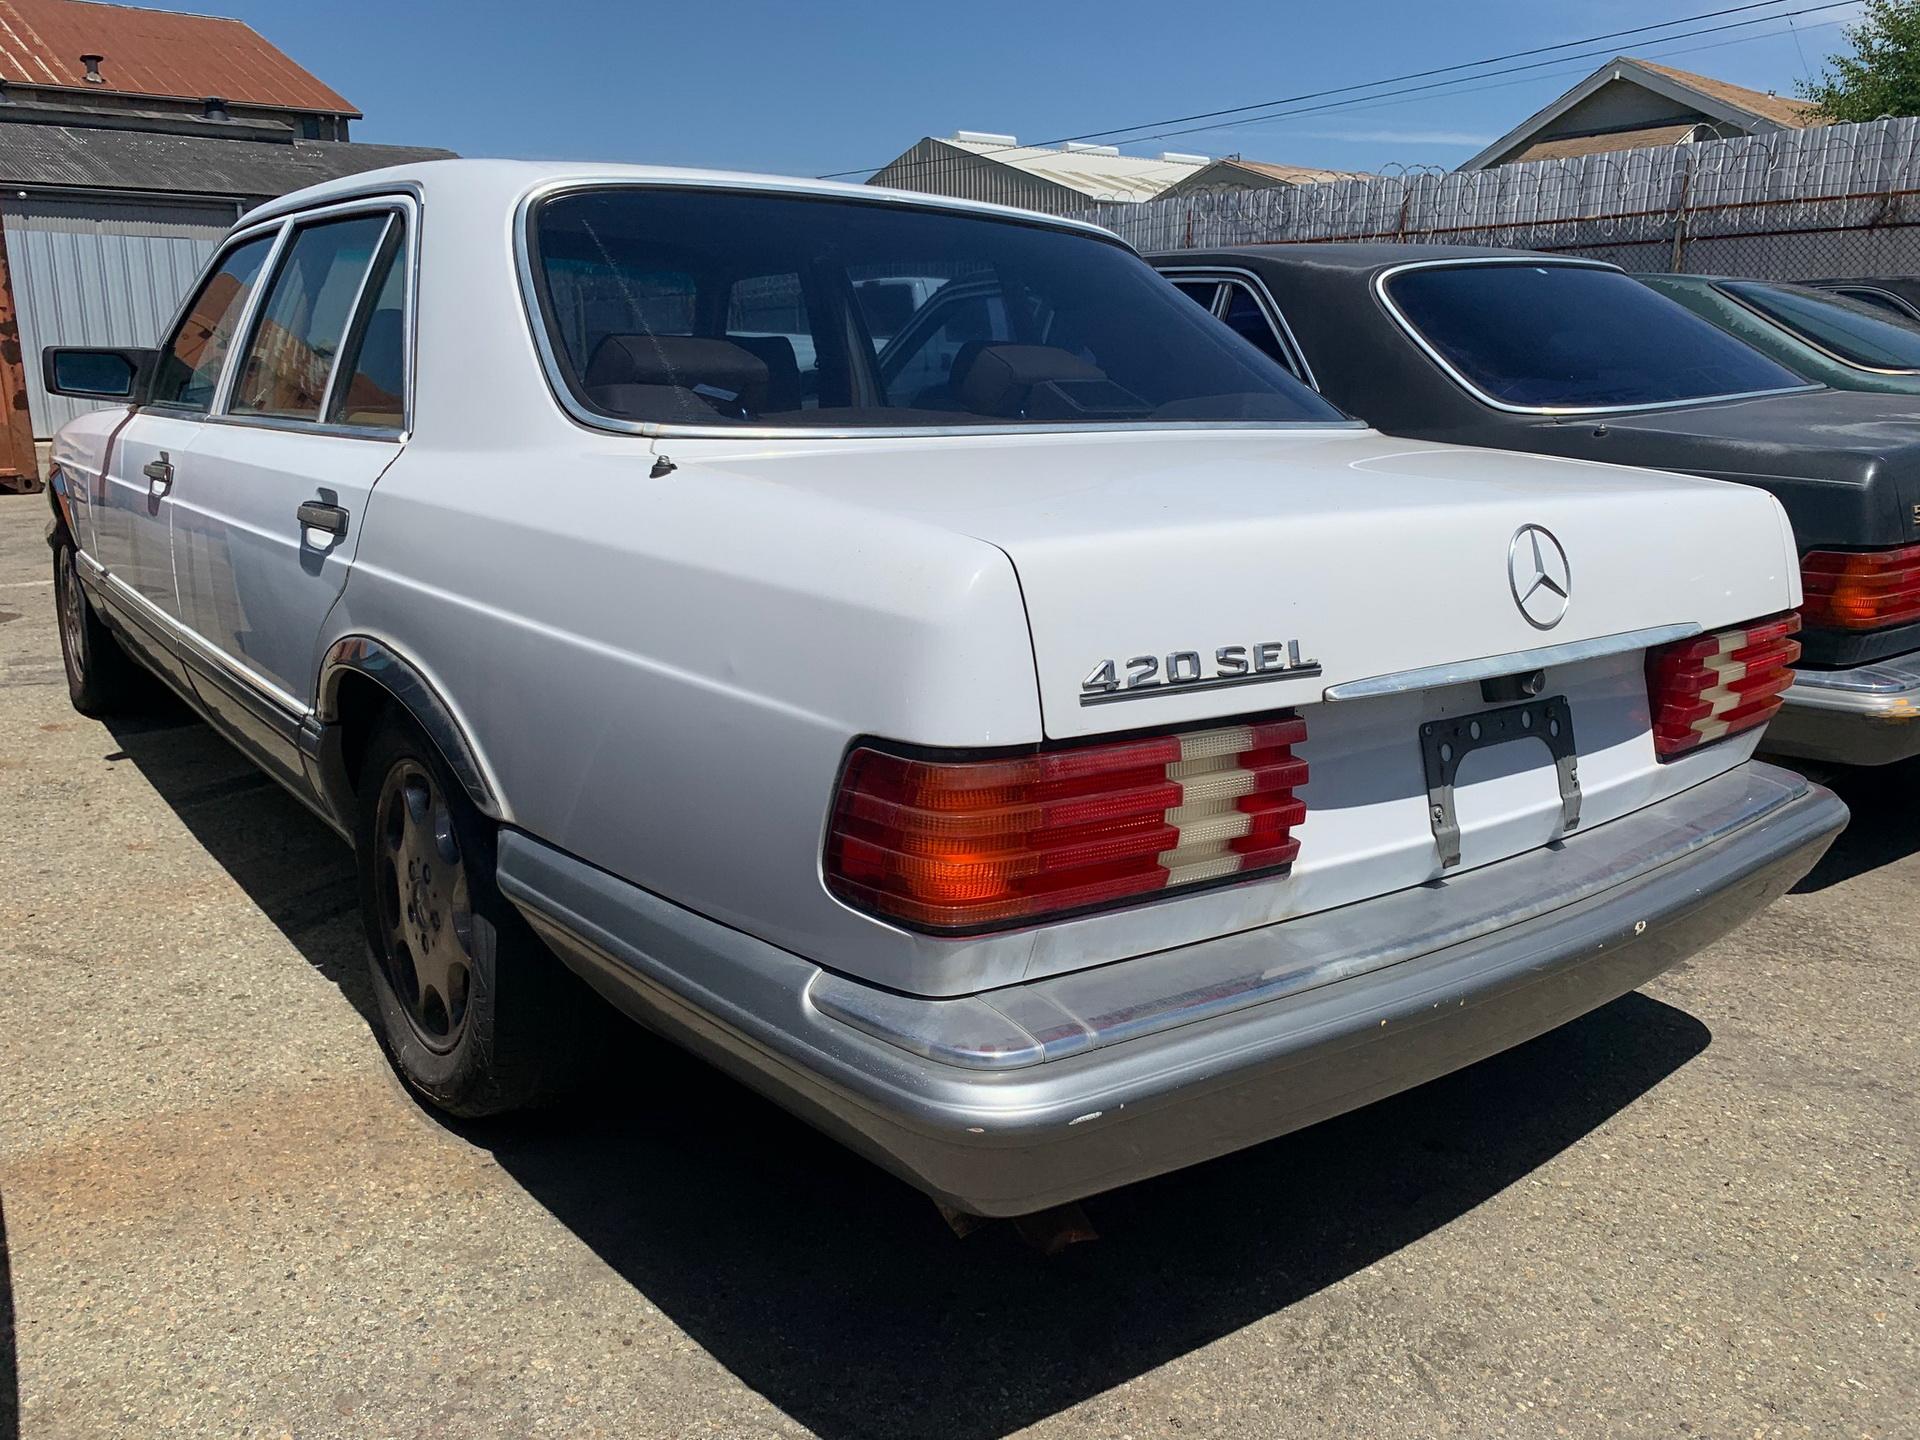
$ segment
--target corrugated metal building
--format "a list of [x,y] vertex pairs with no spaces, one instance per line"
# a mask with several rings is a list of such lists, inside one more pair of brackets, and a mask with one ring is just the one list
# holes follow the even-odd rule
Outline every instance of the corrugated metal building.
[[46,344],[152,345],[225,229],[248,207],[306,185],[387,165],[449,156],[445,150],[348,143],[347,124],[360,113],[239,21],[65,0],[0,0],[0,384],[1,396],[0,488],[37,483],[44,442],[85,404],[45,395],[38,356]]
[[1066,213],[1098,200],[1141,201],[1151,197],[1209,164],[1210,156],[1166,152],[1156,157],[1123,156],[1115,147],[1094,145],[1020,146],[1015,136],[962,131],[949,138],[926,137],[870,177],[868,184],[1011,205],[1051,213]]

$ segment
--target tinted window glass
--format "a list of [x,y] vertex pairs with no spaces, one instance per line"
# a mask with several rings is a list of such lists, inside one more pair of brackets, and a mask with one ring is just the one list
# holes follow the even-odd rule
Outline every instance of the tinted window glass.
[[149,399],[154,403],[203,411],[209,410],[224,361],[248,299],[273,242],[271,235],[251,240],[231,251],[204,285],[159,358]]
[[383,214],[309,225],[296,231],[270,287],[241,364],[229,407],[231,413],[317,421],[335,360],[374,255],[390,219]]
[[1920,370],[1920,329],[1878,308],[1847,297],[1795,287],[1742,281],[1725,283],[1722,288],[1798,336],[1854,365],[1883,369]]
[[1251,292],[1245,286],[1235,283],[1229,285],[1229,301],[1223,317],[1228,326],[1276,361],[1292,369],[1292,364],[1265,312]]
[[397,429],[405,424],[405,249],[398,224],[388,236],[367,287],[369,298],[344,349],[341,364],[342,381],[336,386],[330,419],[339,424]]
[[1837,289],[1832,292],[1910,321],[1919,318],[1913,309],[1891,294],[1875,290],[1849,289]]
[[[644,421],[872,427],[1230,420],[1333,421],[1343,417],[1266,357],[1215,324],[1125,248],[1084,233],[929,209],[759,194],[626,187],[554,197],[538,207],[532,236],[546,319],[568,383],[581,403],[608,416]],[[896,282],[917,304],[903,320],[898,294],[881,304],[899,330],[877,339],[868,328],[858,289],[877,281]],[[639,282],[668,273],[683,279],[685,304],[668,325]],[[749,342],[790,341],[804,381],[796,403],[782,346]],[[791,291],[749,292],[744,282],[776,279]],[[814,349],[810,394],[801,362],[802,338]]]
[[1201,306],[1211,311],[1219,289],[1218,281],[1190,281],[1176,283],[1175,288]]
[[1499,402],[1524,407],[1610,407],[1660,403],[1798,386],[1805,381],[1678,304],[1617,271],[1564,265],[1495,264],[1441,267],[1403,272],[1388,282],[1388,294],[1420,335],[1477,389]]

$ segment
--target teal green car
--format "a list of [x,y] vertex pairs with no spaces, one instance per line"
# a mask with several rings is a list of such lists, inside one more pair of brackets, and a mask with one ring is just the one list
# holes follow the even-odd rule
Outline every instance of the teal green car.
[[1887,309],[1834,293],[1793,284],[1726,277],[1642,273],[1635,277],[1806,378],[1837,389],[1920,395],[1920,323],[1907,322]]

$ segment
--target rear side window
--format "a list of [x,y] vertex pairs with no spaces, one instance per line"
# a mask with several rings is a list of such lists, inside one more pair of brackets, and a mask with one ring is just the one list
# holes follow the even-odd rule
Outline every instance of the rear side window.
[[1292,369],[1293,363],[1266,313],[1247,286],[1236,283],[1228,283],[1229,298],[1222,317],[1228,326],[1277,362]]
[[269,289],[240,364],[228,413],[318,421],[334,366],[370,269],[393,217],[384,213],[311,224],[297,229]]
[[1741,281],[1724,282],[1722,289],[1790,332],[1854,366],[1885,370],[1920,371],[1920,328],[1909,320],[1898,319],[1883,309],[1846,296],[1790,286]]
[[1605,409],[1676,402],[1801,387],[1805,380],[1668,298],[1616,270],[1569,265],[1496,263],[1451,265],[1403,271],[1386,281],[1386,294],[1421,338],[1482,398],[1523,409]]
[[160,355],[148,399],[150,403],[204,412],[209,411],[227,353],[273,242],[271,233],[249,241],[230,250],[201,289]]
[[405,424],[406,351],[405,346],[405,246],[399,224],[390,229],[366,287],[369,296],[344,347],[327,420],[341,425],[398,429]]
[[1889,293],[1877,290],[1828,287],[1834,293],[1873,307],[1908,321],[1920,319],[1913,308]]

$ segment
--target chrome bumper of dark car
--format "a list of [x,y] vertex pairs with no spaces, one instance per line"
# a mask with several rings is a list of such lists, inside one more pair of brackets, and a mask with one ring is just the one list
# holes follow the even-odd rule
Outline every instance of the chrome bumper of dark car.
[[514,831],[501,838],[500,884],[573,967],[637,1018],[679,1039],[950,1206],[985,1215],[1012,1215],[1048,1207],[1278,1136],[1451,1071],[1541,1033],[1627,992],[1720,936],[1804,875],[1847,821],[1841,801],[1795,774],[1753,761],[1668,800],[1543,849],[1407,892],[1040,982],[954,999],[926,999],[877,990],[691,913]]
[[1770,754],[1829,763],[1872,766],[1892,763],[1920,754],[1920,652],[1841,670],[1799,670],[1782,709],[1769,724],[1761,747]]

